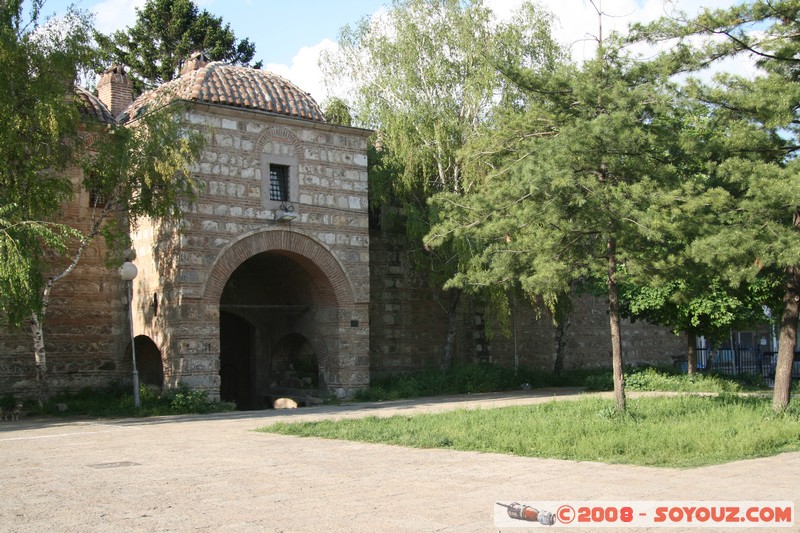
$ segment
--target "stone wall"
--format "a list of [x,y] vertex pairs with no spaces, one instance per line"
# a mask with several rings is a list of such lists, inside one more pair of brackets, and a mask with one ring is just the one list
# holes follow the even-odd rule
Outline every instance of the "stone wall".
[[[86,387],[100,387],[131,377],[132,364],[125,356],[127,334],[126,321],[126,302],[122,283],[113,269],[107,269],[104,263],[105,249],[103,239],[99,236],[85,251],[80,262],[75,270],[55,284],[44,324],[44,332],[50,388],[52,392],[65,391],[74,392]],[[28,326],[20,330],[0,329],[0,396],[34,397],[36,389],[33,343]],[[74,170],[72,177],[76,193],[74,201],[64,206],[60,220],[78,227],[89,228],[91,212],[88,192],[80,188],[80,172]],[[67,262],[59,260],[52,270],[63,269]]]
[[[370,307],[373,325],[370,340],[371,369],[374,375],[412,372],[438,367],[443,349],[446,330],[446,312],[435,300],[422,275],[412,268],[407,247],[398,231],[374,229],[370,238],[371,270],[373,291]],[[486,316],[485,310],[469,298],[463,298],[459,305],[459,329],[454,360],[473,363],[488,362],[511,367],[515,361],[515,348],[519,365],[553,371],[557,348],[557,329],[548,313],[534,309],[529,303],[518,301],[504,323]],[[564,334],[563,368],[611,367],[610,338],[607,308],[603,300],[587,296],[576,297]],[[684,336],[677,336],[667,329],[642,322],[622,321],[623,358],[626,363],[668,365],[673,363],[672,356],[684,354],[686,345]]]

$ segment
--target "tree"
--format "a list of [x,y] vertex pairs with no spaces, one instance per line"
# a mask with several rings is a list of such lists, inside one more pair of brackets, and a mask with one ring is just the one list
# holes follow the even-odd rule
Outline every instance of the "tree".
[[[2,130],[7,140],[0,149],[0,193],[3,201],[0,205],[0,286],[4,289],[0,297],[2,318],[19,327],[28,317],[32,335],[40,404],[47,401],[47,361],[43,327],[53,286],[75,269],[88,245],[102,233],[110,244],[125,243],[128,227],[142,217],[161,217],[168,220],[180,217],[180,205],[196,188],[187,168],[199,152],[202,142],[199,135],[183,131],[168,110],[148,113],[125,125],[115,125],[107,129],[91,123],[81,125],[74,85],[77,68],[93,54],[83,44],[90,28],[86,19],[76,15],[51,28],[27,29],[36,27],[38,12],[34,10],[30,25],[21,25],[21,2],[0,7],[4,20],[1,58],[7,76],[2,79],[9,86],[2,104],[14,107],[0,115],[8,122]],[[54,221],[58,207],[75,195],[67,170],[82,167],[84,177],[80,186],[106,198],[104,206],[95,205],[89,227],[67,227]]]
[[450,368],[456,337],[456,313],[462,292],[460,288],[440,289],[445,281],[454,274],[459,258],[459,249],[445,245],[430,251],[423,247],[422,238],[430,228],[428,199],[433,193],[447,191],[459,196],[468,192],[473,184],[461,150],[500,102],[514,101],[513,88],[495,69],[491,60],[501,56],[516,63],[529,65],[551,62],[560,52],[550,38],[549,18],[528,3],[514,25],[503,26],[495,23],[491,11],[479,0],[397,0],[383,17],[373,20],[365,19],[355,28],[345,27],[340,36],[340,55],[326,58],[323,67],[329,80],[346,80],[355,84],[354,119],[357,124],[378,130],[377,168],[371,171],[371,206],[396,207],[401,210],[414,264],[426,275],[435,298],[446,312],[448,325],[441,362],[444,372]]
[[[201,11],[192,0],[149,0],[141,9],[137,8],[136,22],[133,26],[109,36],[97,33],[95,37],[106,63],[117,63],[127,66],[130,75],[134,82],[134,90],[137,94],[178,77],[185,61],[193,51],[203,51],[211,60],[246,65],[254,58],[255,46],[249,39],[237,40],[229,24],[224,24],[222,18],[214,16],[205,9]],[[253,68],[261,68],[262,62],[258,61]]]
[[534,72],[505,64],[504,69],[527,94],[527,108],[522,112],[513,112],[499,118],[476,149],[478,153],[492,154],[484,181],[463,197],[443,192],[432,198],[439,218],[425,241],[434,247],[453,240],[471,248],[472,256],[447,284],[456,287],[496,284],[516,280],[531,298],[541,298],[552,310],[574,285],[584,285],[601,279],[607,296],[616,407],[620,412],[626,409],[620,326],[621,311],[619,290],[622,282],[647,278],[649,266],[658,261],[663,234],[659,225],[661,205],[669,204],[680,179],[672,160],[680,155],[674,115],[679,112],[664,72],[651,63],[630,61],[617,43],[601,43],[597,58],[579,68],[568,63],[551,72]]
[[648,27],[639,27],[636,36],[653,41],[677,39],[667,59],[682,62],[684,70],[698,70],[721,58],[750,53],[759,68],[759,75],[753,79],[730,75],[717,75],[712,85],[694,81],[687,89],[693,96],[709,106],[719,138],[728,155],[713,167],[713,186],[701,188],[700,193],[713,208],[715,216],[692,243],[692,249],[697,259],[720,268],[726,278],[734,285],[753,278],[764,269],[779,270],[783,275],[783,304],[773,402],[775,411],[785,410],[790,400],[792,366],[797,339],[800,292],[800,166],[796,158],[800,145],[800,85],[797,81],[800,70],[800,4],[795,0],[759,0],[721,10],[705,10],[692,20],[663,20]]
[[350,110],[346,102],[340,98],[335,97],[327,101],[324,110],[324,114],[327,122],[334,124],[348,126],[352,126],[352,118]]
[[0,89],[3,95],[0,101],[0,318],[18,326],[37,307],[42,287],[45,249],[63,250],[64,241],[76,234],[69,228],[51,221],[62,202],[72,197],[72,187],[66,169],[80,157],[83,151],[83,143],[79,135],[80,118],[75,99],[68,97],[79,69],[92,66],[93,51],[85,44],[90,42],[91,29],[86,14],[71,9],[62,21],[40,26],[38,17],[43,0],[32,1],[30,18],[23,17],[23,0],[14,0],[0,4]]
[[715,344],[721,341],[730,331],[766,322],[769,318],[764,311],[764,304],[773,307],[775,302],[776,275],[762,275],[752,282],[733,288],[720,276],[708,277],[707,270],[696,264],[694,270],[684,270],[683,275],[677,274],[667,281],[662,277],[649,285],[629,285],[622,288],[623,315],[671,328],[676,333],[685,333],[687,340],[687,353],[688,373],[693,374],[697,367],[696,340],[701,334]]

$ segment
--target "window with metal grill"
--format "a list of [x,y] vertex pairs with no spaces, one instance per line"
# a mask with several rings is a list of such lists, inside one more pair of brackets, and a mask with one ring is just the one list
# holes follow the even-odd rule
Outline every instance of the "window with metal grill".
[[277,201],[289,201],[289,166],[270,164],[270,200]]
[[96,190],[90,190],[89,205],[90,208],[96,208],[100,209],[106,207],[108,202],[104,194]]

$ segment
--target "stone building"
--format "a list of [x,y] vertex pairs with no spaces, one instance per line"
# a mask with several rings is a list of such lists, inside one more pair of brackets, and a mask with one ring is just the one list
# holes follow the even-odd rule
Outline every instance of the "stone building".
[[[189,60],[180,77],[131,102],[131,85],[122,67],[111,67],[100,79],[97,98],[79,89],[86,120],[106,123],[132,121],[154,107],[173,106],[185,128],[201,132],[207,143],[193,171],[203,190],[186,208],[179,228],[154,220],[139,225],[131,235],[139,274],[133,285],[133,325],[140,382],[173,388],[181,383],[207,392],[211,398],[235,402],[240,409],[265,408],[275,396],[316,396],[329,393],[345,397],[368,385],[371,375],[420,370],[435,366],[443,348],[446,316],[408,262],[408,249],[400,236],[369,225],[368,209],[367,143],[370,131],[327,123],[314,99],[287,80],[265,71],[208,61],[199,53]],[[132,368],[124,287],[114,271],[104,267],[102,242],[97,242],[81,265],[55,289],[46,327],[52,389],[71,390],[129,379]],[[489,339],[481,310],[468,301],[463,305],[455,360],[524,365],[551,369],[556,351],[556,328],[523,305],[515,316],[514,337]],[[607,318],[603,306],[589,299],[580,301],[562,344],[567,349],[566,367],[610,364]],[[0,330],[0,394],[31,395],[35,385],[29,335]],[[627,361],[665,362],[685,348],[682,340],[659,328],[640,323],[623,330]],[[85,225],[92,194],[81,190],[73,203],[64,207],[64,221]]]
[[369,381],[369,251],[367,204],[367,130],[327,124],[315,101],[291,83],[266,71],[204,61],[198,54],[188,62],[181,77],[139,97],[126,111],[121,120],[132,120],[153,106],[178,105],[186,127],[203,133],[207,143],[194,171],[203,191],[187,209],[180,228],[164,226],[158,221],[139,226],[132,235],[140,275],[135,281],[134,329],[157,347],[163,360],[164,383],[207,390],[210,396],[236,402],[241,409],[267,406],[271,396],[327,390],[346,397]]

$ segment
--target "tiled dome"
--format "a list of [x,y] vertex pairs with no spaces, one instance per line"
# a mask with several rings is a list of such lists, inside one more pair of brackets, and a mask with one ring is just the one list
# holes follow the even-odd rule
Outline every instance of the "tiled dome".
[[104,124],[114,124],[116,121],[106,105],[101,102],[100,99],[81,87],[75,85],[75,93],[78,98],[78,106],[79,112],[82,118],[94,121],[98,121]]
[[140,96],[125,112],[122,121],[137,117],[147,108],[160,107],[177,100],[225,105],[234,107],[264,111],[325,123],[325,117],[312,97],[287,80],[270,72],[246,67],[229,65],[221,62],[212,62],[183,74],[178,78]]

